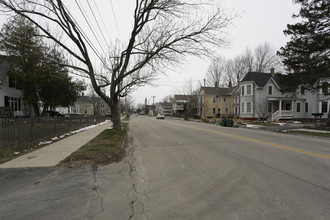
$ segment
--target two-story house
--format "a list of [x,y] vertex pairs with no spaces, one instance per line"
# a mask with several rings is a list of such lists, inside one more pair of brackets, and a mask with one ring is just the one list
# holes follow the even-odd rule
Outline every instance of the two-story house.
[[225,117],[229,117],[234,115],[234,114],[239,112],[238,108],[234,108],[235,98],[234,94],[235,94],[236,87],[230,87],[230,84],[228,88],[221,88],[217,86],[213,87],[201,87],[201,88],[198,94],[198,101],[197,114],[203,119],[208,118]]
[[[301,85],[298,89],[293,92],[286,92],[285,88],[280,83],[278,76],[272,68],[270,73],[250,72],[247,73],[240,83],[240,118],[245,119],[266,119],[270,120],[291,119],[313,118],[313,113],[325,113],[328,109],[325,107],[329,105],[328,96],[322,93],[322,89],[316,91],[308,90],[305,86]],[[323,117],[327,117],[326,113]]]
[[9,64],[5,61],[0,61],[0,117],[24,116],[29,116],[32,114],[31,110],[31,106],[23,102],[23,94],[21,90],[19,88],[15,80],[14,80],[7,75],[7,72],[9,68]]
[[177,95],[174,95],[172,103],[172,114],[173,116],[182,117],[184,113],[184,111],[188,111],[189,112],[185,112],[190,116],[195,116],[196,114],[197,109],[196,108],[196,104],[197,96],[195,95],[181,95],[175,94]]
[[164,102],[160,103],[156,103],[155,109],[156,107],[156,112],[157,114],[161,114],[169,116],[173,115],[172,114],[172,103]]

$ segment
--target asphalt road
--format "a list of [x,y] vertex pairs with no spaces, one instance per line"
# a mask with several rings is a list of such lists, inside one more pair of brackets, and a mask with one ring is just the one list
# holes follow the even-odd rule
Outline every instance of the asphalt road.
[[298,219],[330,219],[330,139],[296,136],[265,131],[239,128],[228,128],[207,124],[166,119],[162,120],[146,117],[133,117],[130,122],[128,154],[124,160],[118,163],[99,167],[96,171],[88,167],[59,170],[55,168],[0,169],[0,219],[151,219]]
[[288,135],[265,131],[236,128],[229,128],[199,123],[170,120],[157,120],[153,118],[140,117],[132,119],[130,125],[134,148],[133,152],[130,158],[134,171],[132,175],[134,183],[133,201],[134,219],[330,219],[330,140],[326,139]]

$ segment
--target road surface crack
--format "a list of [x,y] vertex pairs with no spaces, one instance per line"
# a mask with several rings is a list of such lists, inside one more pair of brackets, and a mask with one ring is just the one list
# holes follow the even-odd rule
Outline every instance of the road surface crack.
[[[91,188],[92,194],[94,194],[94,195],[98,201],[98,205],[100,209],[97,213],[93,214],[89,219],[92,219],[103,212],[104,211],[103,202],[103,198],[100,196],[99,187],[97,184],[97,179],[96,174],[97,170],[97,166],[95,166],[92,168],[93,176]],[[92,200],[91,198],[90,200]]]
[[129,220],[134,219],[149,219],[148,215],[145,212],[145,206],[142,200],[144,198],[146,198],[148,202],[149,201],[149,197],[147,195],[143,190],[139,190],[145,182],[144,178],[140,175],[138,175],[137,166],[136,155],[133,154],[137,151],[138,151],[134,145],[132,144],[133,147],[128,151],[128,155],[127,160],[130,170],[129,172],[131,181],[132,182],[132,186],[130,190],[126,196],[131,197],[130,205],[131,209],[131,215],[129,216]]

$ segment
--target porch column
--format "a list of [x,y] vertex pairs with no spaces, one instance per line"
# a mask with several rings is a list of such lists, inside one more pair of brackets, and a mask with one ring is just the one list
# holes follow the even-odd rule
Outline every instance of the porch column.
[[282,100],[280,100],[279,103],[279,116],[281,116],[282,106]]

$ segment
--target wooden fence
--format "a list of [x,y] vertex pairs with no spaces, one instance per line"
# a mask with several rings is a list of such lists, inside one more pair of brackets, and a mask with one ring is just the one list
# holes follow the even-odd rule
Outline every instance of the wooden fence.
[[58,137],[62,135],[66,134],[84,127],[99,123],[108,119],[104,116],[87,116],[89,117],[81,116],[72,117],[44,118],[0,118],[0,150],[8,150],[24,148],[24,147],[37,145],[39,143],[44,141],[48,141],[55,137]]

